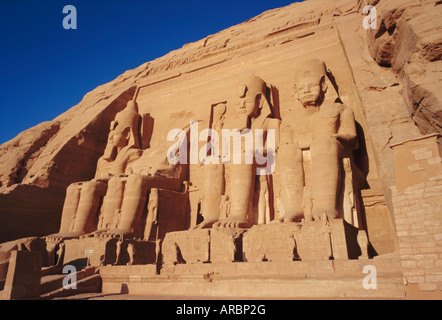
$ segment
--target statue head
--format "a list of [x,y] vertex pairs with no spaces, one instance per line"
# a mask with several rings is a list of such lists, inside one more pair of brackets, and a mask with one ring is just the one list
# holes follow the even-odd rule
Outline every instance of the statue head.
[[258,77],[253,75],[246,78],[240,84],[238,93],[241,100],[237,108],[237,112],[239,116],[247,115],[252,118],[256,118],[259,114],[259,111],[262,107],[266,99],[266,94],[267,88],[266,84],[262,79]]
[[111,123],[106,150],[104,156],[105,159],[113,161],[120,150],[127,146],[139,147],[138,126],[140,117],[138,113],[138,109],[135,102],[131,100],[127,104],[126,108],[115,116],[115,119]]
[[134,112],[138,112],[138,109],[136,104],[134,100],[129,100],[131,101],[128,101],[126,108],[128,110],[130,110]]
[[319,106],[322,102],[327,91],[328,87],[326,80],[327,75],[325,63],[322,61],[317,59],[313,59],[302,63],[295,71],[295,75],[294,88],[298,99],[304,107],[307,106]]
[[127,146],[131,137],[131,132],[130,127],[125,127],[123,128],[118,122],[114,121],[111,126],[111,130],[108,137],[108,144],[114,148],[118,150],[120,150],[126,146]]

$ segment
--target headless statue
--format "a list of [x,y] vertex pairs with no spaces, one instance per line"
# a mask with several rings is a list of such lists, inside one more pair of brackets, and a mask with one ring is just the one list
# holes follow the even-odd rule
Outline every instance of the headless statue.
[[278,167],[280,171],[281,199],[284,214],[275,221],[284,222],[301,221],[304,216],[303,199],[305,180],[303,165],[303,150],[310,150],[312,170],[312,193],[313,207],[312,212],[305,217],[305,221],[319,220],[325,215],[330,219],[338,218],[338,193],[340,181],[342,158],[357,148],[358,144],[354,115],[351,109],[344,105],[337,96],[329,93],[327,84],[328,76],[325,63],[319,60],[311,60],[301,64],[303,65],[295,72],[295,84],[294,88],[299,102],[283,120],[281,127],[281,138],[277,156]]

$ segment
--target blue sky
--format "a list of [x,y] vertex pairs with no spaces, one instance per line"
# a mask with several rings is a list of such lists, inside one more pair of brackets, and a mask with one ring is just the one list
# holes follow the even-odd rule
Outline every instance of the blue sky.
[[[111,81],[127,70],[132,69],[182,47],[186,43],[193,42],[237,24],[241,23],[267,10],[285,6],[298,1],[292,0],[230,0],[216,1],[176,0],[170,1],[146,0],[0,0],[0,120],[0,144],[10,140],[21,132],[42,122],[51,120],[80,102],[84,95],[98,86]],[[62,23],[66,15],[62,12],[65,5],[73,5],[77,8],[78,30],[64,30]]]

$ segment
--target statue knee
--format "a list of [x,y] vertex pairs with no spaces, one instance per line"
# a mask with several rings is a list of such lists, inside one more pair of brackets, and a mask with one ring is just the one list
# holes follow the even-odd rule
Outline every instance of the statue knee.
[[130,175],[127,181],[127,187],[131,189],[142,189],[144,186],[146,180],[144,176],[136,174],[136,175]]
[[80,191],[80,185],[78,183],[74,183],[74,184],[69,185],[66,190],[66,198],[67,198],[74,195]]
[[82,192],[86,193],[90,193],[95,191],[96,189],[96,183],[94,181],[90,181],[85,183],[82,185]]
[[107,188],[107,184],[103,182],[97,181],[90,181],[85,183],[84,183],[82,187],[82,193],[89,194],[94,194],[98,193],[100,194],[105,193]]
[[109,183],[108,181],[109,186],[115,186],[120,184],[122,180],[120,179],[122,178],[116,177],[112,177],[109,181]]

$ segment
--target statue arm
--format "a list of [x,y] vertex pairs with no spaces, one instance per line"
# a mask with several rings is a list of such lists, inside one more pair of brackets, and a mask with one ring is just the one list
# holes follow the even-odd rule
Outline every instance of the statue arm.
[[343,143],[344,145],[349,147],[352,151],[358,149],[359,145],[357,134],[355,118],[353,111],[349,107],[343,106],[343,111],[342,109],[341,114],[340,127],[338,133],[333,136]]
[[139,149],[132,149],[128,152],[130,153],[126,155],[125,162],[125,168],[126,168],[124,173],[126,174],[130,174],[135,173],[131,165],[132,164],[136,162],[141,156],[143,152]]
[[275,148],[278,149],[280,142],[280,134],[281,120],[277,119],[269,119],[268,123],[267,124],[267,130],[275,130]]

